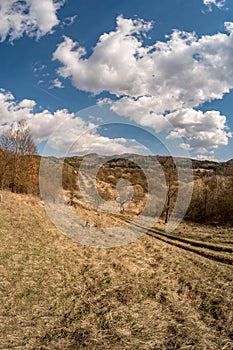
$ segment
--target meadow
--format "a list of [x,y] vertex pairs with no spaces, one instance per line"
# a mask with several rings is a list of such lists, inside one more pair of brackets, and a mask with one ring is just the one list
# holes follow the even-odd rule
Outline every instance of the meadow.
[[[145,235],[128,245],[117,248],[105,249],[85,247],[64,236],[49,220],[39,197],[3,191],[3,200],[0,204],[0,235],[1,239],[0,254],[1,283],[0,292],[1,305],[0,310],[0,349],[108,349],[167,350],[171,349],[220,350],[229,350],[233,348],[232,265],[212,260],[150,236]],[[192,224],[182,223],[174,234],[203,242],[232,247],[233,239],[232,229]]]

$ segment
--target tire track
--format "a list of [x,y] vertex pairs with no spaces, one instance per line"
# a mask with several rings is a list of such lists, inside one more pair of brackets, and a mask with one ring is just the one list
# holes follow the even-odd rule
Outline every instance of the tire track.
[[[233,256],[231,255],[233,251],[232,247],[222,246],[188,239],[176,237],[165,233],[155,229],[151,227],[146,234],[154,238],[187,251],[190,251],[196,254],[214,261],[223,263],[229,265],[233,265]],[[137,229],[145,231],[146,228],[129,220],[121,215],[118,215],[119,218],[132,225]]]

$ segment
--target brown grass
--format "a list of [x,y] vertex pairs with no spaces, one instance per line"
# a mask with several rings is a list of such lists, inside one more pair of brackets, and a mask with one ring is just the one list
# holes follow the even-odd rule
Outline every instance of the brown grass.
[[[32,197],[17,195],[5,192],[4,202],[0,203],[0,227],[1,247],[0,261],[1,277],[0,298],[2,302],[0,309],[0,349],[98,349],[167,350],[171,349],[229,350],[233,348],[232,267],[215,262],[172,246],[148,236],[144,236],[128,246],[112,249],[96,249],[82,246],[66,237],[51,224],[39,200]],[[211,235],[218,234],[218,229],[211,228]],[[193,231],[190,233],[194,239]]]

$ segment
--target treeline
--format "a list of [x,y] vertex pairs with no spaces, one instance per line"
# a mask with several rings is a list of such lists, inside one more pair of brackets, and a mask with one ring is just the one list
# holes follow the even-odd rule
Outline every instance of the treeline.
[[233,168],[228,170],[229,176],[223,175],[217,175],[213,174],[204,176],[194,181],[194,188],[191,202],[186,215],[186,219],[195,222],[213,224],[228,224],[233,225]]
[[[221,170],[216,164],[216,170],[206,168],[206,164],[201,168],[194,172],[193,188],[191,200],[186,214],[184,219],[194,222],[208,224],[223,225],[228,224],[233,225],[233,162],[230,161],[225,164],[221,163]],[[178,181],[178,176],[175,165],[171,157],[167,157],[162,166],[166,177],[166,199],[162,215],[162,219],[164,219],[165,223],[168,221],[176,202],[178,191],[178,186],[181,186],[182,195],[185,201],[186,189],[188,185],[183,184]]]

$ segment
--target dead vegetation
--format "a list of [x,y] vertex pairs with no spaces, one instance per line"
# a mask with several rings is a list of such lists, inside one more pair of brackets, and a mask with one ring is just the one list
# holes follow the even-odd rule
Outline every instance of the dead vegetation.
[[[232,267],[202,257],[146,236],[125,247],[110,249],[96,249],[82,246],[66,237],[49,222],[41,202],[35,197],[4,192],[4,199],[1,203],[0,226],[1,245],[0,264],[1,274],[0,349],[78,349],[167,350],[172,349],[215,350],[229,350],[233,348]],[[178,228],[182,233],[195,239],[195,229],[187,224]],[[219,237],[221,228],[210,228],[209,235]],[[199,225],[197,232],[203,239],[207,236],[206,227],[201,234]]]

